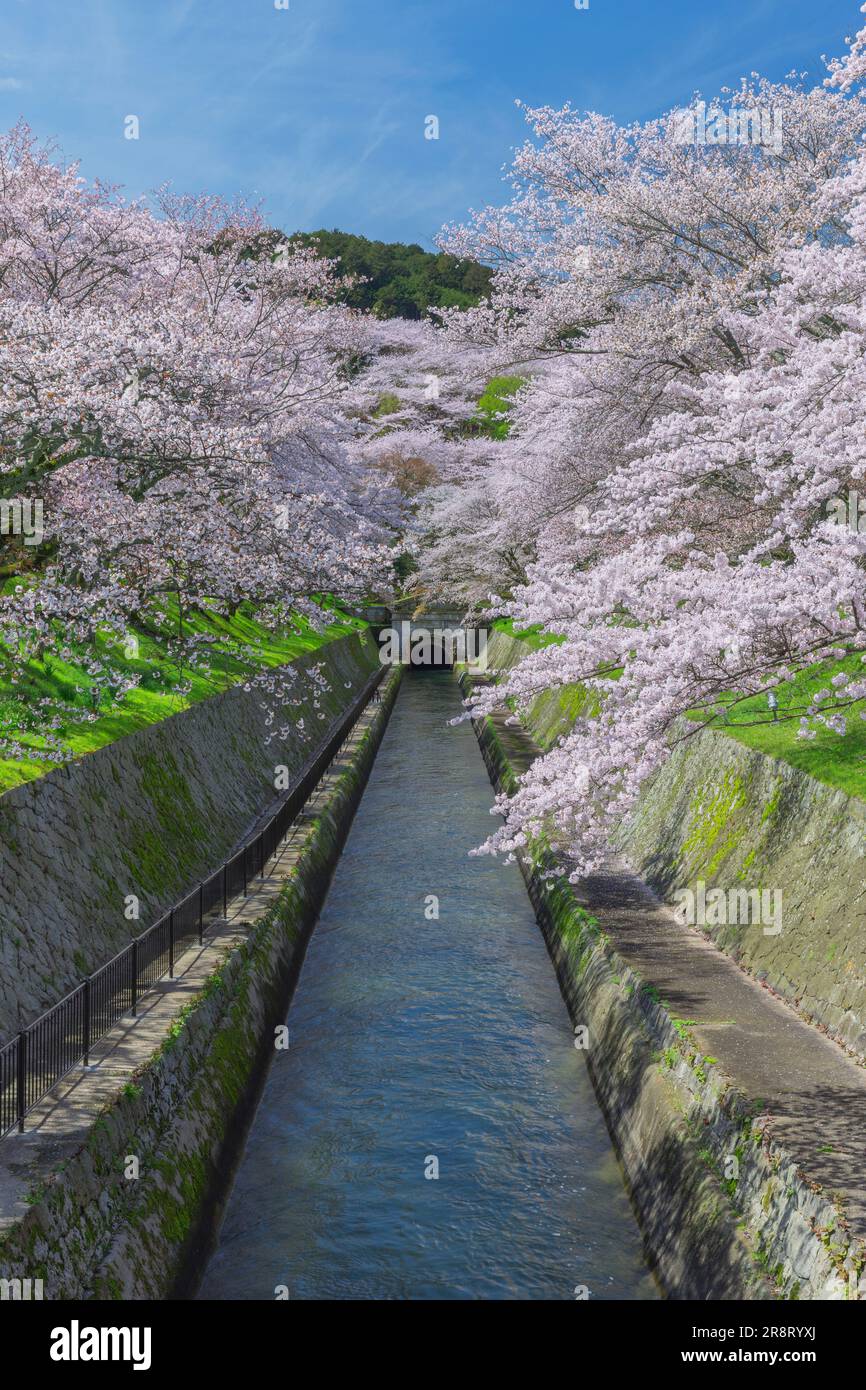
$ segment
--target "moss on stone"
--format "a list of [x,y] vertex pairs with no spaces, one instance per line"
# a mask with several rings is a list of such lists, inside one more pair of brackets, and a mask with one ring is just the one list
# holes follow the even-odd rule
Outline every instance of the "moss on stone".
[[681,849],[684,858],[697,860],[708,875],[714,873],[720,864],[733,850],[745,832],[745,825],[727,829],[737,810],[746,805],[747,799],[743,778],[729,768],[723,771],[720,779],[706,783],[693,796],[690,809],[691,815],[689,827]]

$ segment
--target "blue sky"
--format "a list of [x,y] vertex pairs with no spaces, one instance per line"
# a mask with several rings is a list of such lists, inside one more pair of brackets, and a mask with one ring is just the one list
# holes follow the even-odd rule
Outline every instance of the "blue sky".
[[[261,203],[269,221],[287,231],[325,226],[429,245],[442,223],[508,194],[500,173],[525,129],[514,99],[598,110],[624,121],[648,117],[688,100],[696,88],[708,95],[752,69],[777,79],[793,68],[821,77],[820,54],[841,54],[845,36],[861,27],[858,5],[848,0],[740,0],[698,5],[694,0],[589,0],[589,9],[577,11],[572,0],[289,0],[289,9],[277,10],[273,0],[4,0],[0,44],[0,123],[6,128],[23,115],[40,137],[54,137],[67,157],[81,160],[84,173],[121,184],[133,195],[170,181],[177,191],[240,194]],[[124,139],[124,118],[139,117],[140,139]],[[424,139],[425,116],[439,118],[440,139]]]

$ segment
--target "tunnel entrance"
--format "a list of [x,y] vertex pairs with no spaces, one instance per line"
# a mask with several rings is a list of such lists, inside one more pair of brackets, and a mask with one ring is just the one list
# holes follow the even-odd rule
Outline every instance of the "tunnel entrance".
[[486,630],[464,626],[460,613],[435,613],[412,619],[395,619],[390,628],[380,628],[377,633],[382,663],[407,665],[416,668],[451,669],[456,662],[476,665],[482,660],[486,646]]

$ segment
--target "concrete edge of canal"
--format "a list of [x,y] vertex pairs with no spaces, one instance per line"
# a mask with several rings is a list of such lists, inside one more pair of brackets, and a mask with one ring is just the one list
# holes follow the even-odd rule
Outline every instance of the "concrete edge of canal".
[[[27,1214],[0,1239],[0,1274],[7,1278],[41,1279],[46,1299],[157,1299],[191,1296],[208,1249],[275,1049],[275,1030],[284,1020],[309,939],[359,803],[398,692],[402,670],[399,666],[385,680],[382,701],[346,746],[326,786],[308,804],[293,865],[272,906],[252,924],[246,939],[225,953],[199,992],[177,1017],[164,1041],[107,1103],[80,1148],[31,1198]],[[138,1177],[128,1177],[130,1155],[138,1159]]]
[[[840,1217],[828,1196],[815,1189],[756,1122],[754,1106],[698,1055],[685,1030],[616,950],[610,939],[579,902],[549,850],[537,849],[517,856],[574,1025],[588,1029],[587,1063],[642,1227],[650,1262],[668,1298],[684,1300],[718,1300],[796,1298],[846,1298],[847,1280],[838,1266],[843,1255],[830,1238]],[[489,719],[472,721],[494,787],[510,792],[526,764],[522,742],[530,743],[523,728],[505,727]],[[781,1292],[779,1276],[794,1243],[807,1244],[810,1278],[794,1291]],[[731,1182],[726,1167],[731,1155],[737,1157],[737,1179]]]

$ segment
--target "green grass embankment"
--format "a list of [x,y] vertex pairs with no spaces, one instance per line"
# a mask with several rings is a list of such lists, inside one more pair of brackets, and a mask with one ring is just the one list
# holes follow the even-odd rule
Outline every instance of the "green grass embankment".
[[[852,679],[863,679],[863,665],[857,652],[842,659],[816,664],[799,673],[794,679],[777,688],[778,718],[774,720],[765,694],[746,698],[731,694],[721,697],[718,704],[726,706],[727,717],[717,713],[707,726],[767,756],[783,760],[821,782],[866,801],[866,721],[860,717],[866,710],[866,701],[859,701],[845,711],[848,728],[843,736],[812,722],[815,738],[799,738],[800,721],[818,691],[831,688],[832,677],[842,671]],[[548,709],[535,736],[546,746],[567,729],[576,717],[587,711],[587,692],[584,685],[576,683],[559,687],[538,700],[556,702],[559,718],[552,720]],[[545,632],[538,626],[517,630],[511,619],[496,619],[491,627],[535,650],[563,642],[563,637]],[[706,713],[691,711],[687,717],[696,722],[706,722]],[[542,730],[550,730],[550,738],[544,738]]]
[[[22,668],[0,659],[0,740],[7,741],[5,751],[0,745],[0,793],[31,780],[60,765],[45,736],[46,730],[77,758],[142,727],[155,723],[270,668],[277,667],[365,625],[335,608],[330,624],[318,632],[306,618],[298,616],[286,632],[272,633],[243,607],[230,618],[205,610],[184,617],[183,636],[203,638],[195,658],[179,664],[172,654],[169,630],[177,631],[177,612],[166,603],[163,625],[143,619],[130,627],[125,643],[112,635],[98,635],[90,645],[66,643],[59,631],[52,649]],[[97,704],[97,681],[90,669],[96,661],[109,681]],[[8,756],[10,741],[25,749],[25,757]],[[139,677],[138,685],[124,693],[121,686],[132,677]]]

